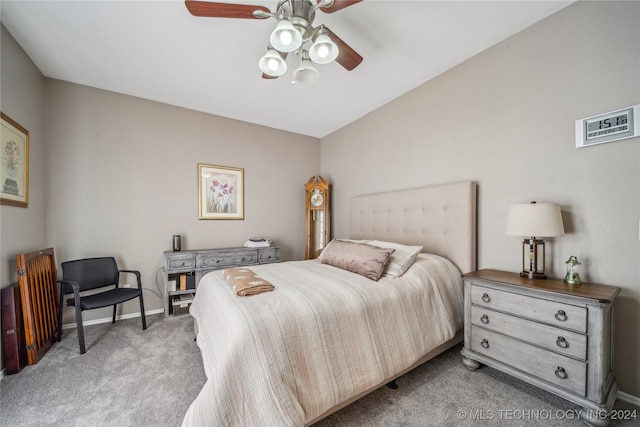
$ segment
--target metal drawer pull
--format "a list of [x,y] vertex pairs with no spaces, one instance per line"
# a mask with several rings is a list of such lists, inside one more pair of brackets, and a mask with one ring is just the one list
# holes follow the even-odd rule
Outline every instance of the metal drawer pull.
[[558,347],[565,348],[565,349],[569,347],[569,344],[564,337],[560,336],[557,339],[556,343]]
[[566,311],[560,310],[559,309],[555,315],[555,318],[559,321],[566,321],[568,317],[565,312]]
[[489,323],[489,319],[487,315],[485,314],[483,314],[480,319],[482,323],[487,324]]
[[555,374],[558,378],[565,379],[569,376],[568,375],[564,368],[559,366],[555,371]]
[[486,303],[490,302],[491,299],[490,298],[488,294],[487,293],[483,293],[482,298],[481,296],[482,301],[486,302]]
[[481,346],[486,349],[489,348],[489,343],[487,339],[483,339],[481,342]]

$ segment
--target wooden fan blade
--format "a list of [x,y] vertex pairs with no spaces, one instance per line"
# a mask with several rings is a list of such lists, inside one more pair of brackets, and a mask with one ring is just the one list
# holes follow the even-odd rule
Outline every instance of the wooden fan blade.
[[336,61],[347,70],[350,71],[357,67],[362,61],[363,57],[360,55],[328,28],[325,26],[326,31],[333,42],[337,45],[339,49],[339,53]]
[[363,1],[364,0],[335,0],[333,5],[330,7],[322,7],[319,9],[326,13],[332,13]]
[[224,3],[210,2],[191,0],[186,0],[185,4],[190,13],[195,16],[202,17],[234,18],[257,19],[253,14],[254,11],[259,10],[270,14],[270,10],[265,7],[259,6]]

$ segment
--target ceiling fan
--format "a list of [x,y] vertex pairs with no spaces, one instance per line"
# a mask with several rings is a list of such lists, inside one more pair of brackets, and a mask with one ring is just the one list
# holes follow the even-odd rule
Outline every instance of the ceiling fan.
[[286,56],[292,52],[301,57],[301,65],[294,73],[292,84],[297,82],[310,83],[317,80],[319,76],[312,63],[323,64],[335,61],[348,71],[354,70],[364,59],[354,50],[327,27],[323,25],[314,28],[313,23],[317,9],[327,13],[335,12],[362,1],[360,0],[279,0],[276,11],[272,13],[267,7],[250,5],[190,0],[186,0],[185,5],[191,14],[198,17],[256,19],[274,18],[279,22],[271,35],[267,53],[259,60],[259,67],[263,72],[262,77],[266,79],[276,79],[287,71]]

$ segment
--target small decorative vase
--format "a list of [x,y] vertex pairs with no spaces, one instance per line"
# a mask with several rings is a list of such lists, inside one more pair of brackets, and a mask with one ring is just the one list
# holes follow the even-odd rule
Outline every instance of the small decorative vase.
[[564,282],[571,285],[577,285],[582,283],[578,271],[578,266],[581,265],[576,256],[570,256],[570,258],[565,262],[566,266],[566,274]]

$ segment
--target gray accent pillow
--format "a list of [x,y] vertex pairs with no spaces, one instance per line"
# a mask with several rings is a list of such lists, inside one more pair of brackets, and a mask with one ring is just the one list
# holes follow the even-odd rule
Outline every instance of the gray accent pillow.
[[320,255],[319,259],[322,263],[330,265],[356,273],[375,281],[378,281],[390,259],[391,254],[396,250],[394,249],[377,247],[369,244],[359,243],[333,239]]

